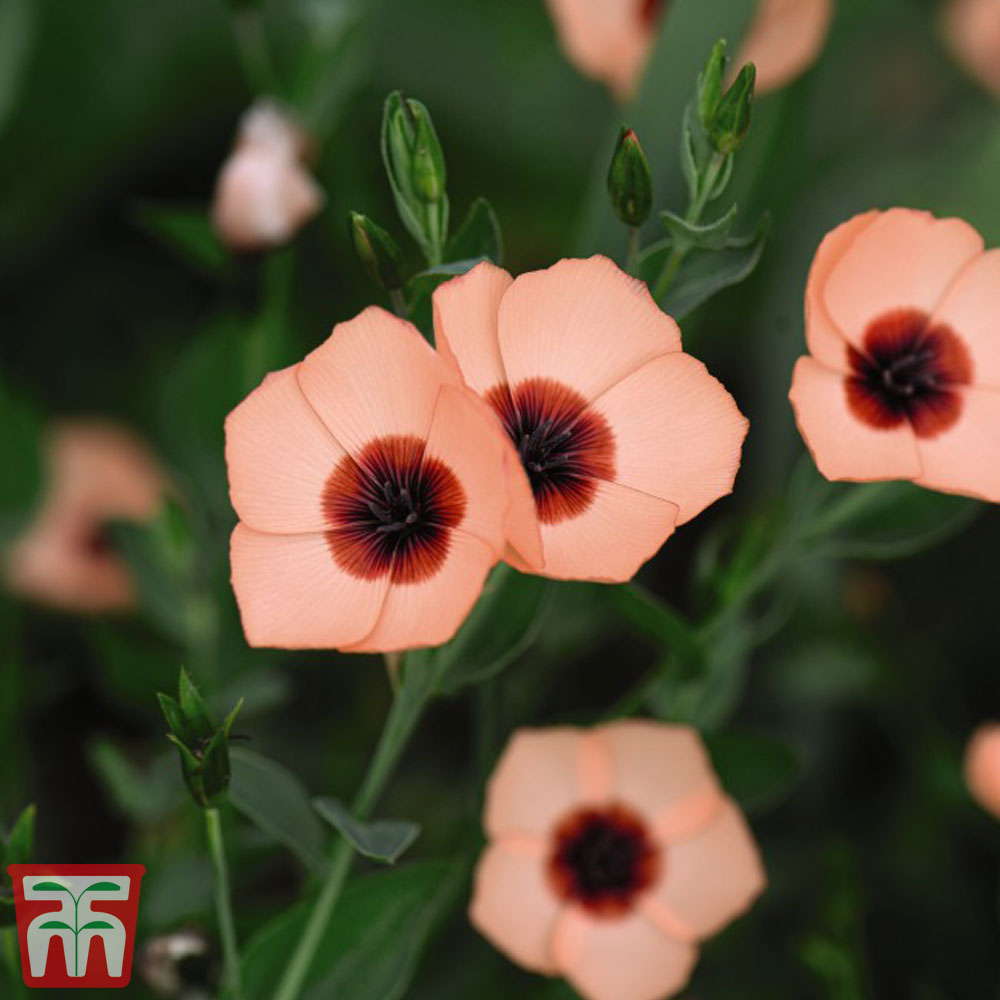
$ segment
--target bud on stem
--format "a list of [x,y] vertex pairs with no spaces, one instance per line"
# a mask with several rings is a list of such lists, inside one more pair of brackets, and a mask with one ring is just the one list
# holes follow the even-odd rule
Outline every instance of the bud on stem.
[[360,262],[373,283],[389,292],[402,288],[405,282],[404,275],[405,268],[402,253],[390,234],[361,213],[351,212],[349,219],[349,231],[353,247]]
[[718,103],[715,113],[707,130],[712,145],[720,154],[727,155],[737,152],[745,142],[750,126],[753,105],[756,73],[754,64],[750,63],[741,69],[736,79]]
[[648,218],[652,207],[652,182],[650,168],[635,132],[623,125],[609,170],[607,183],[612,204],[619,219],[628,226],[635,227],[641,226]]

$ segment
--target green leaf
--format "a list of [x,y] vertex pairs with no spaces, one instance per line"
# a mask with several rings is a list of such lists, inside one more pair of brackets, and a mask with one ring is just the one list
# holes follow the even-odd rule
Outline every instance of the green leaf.
[[187,721],[177,701],[173,697],[158,691],[157,697],[161,710],[172,734],[184,743],[193,742],[193,735],[189,728]]
[[831,487],[832,497],[805,531],[805,539],[817,553],[837,558],[860,559],[892,559],[906,557],[926,550],[960,533],[984,510],[984,505],[977,501],[927,490],[911,483],[894,482]]
[[121,814],[141,826],[152,825],[169,815],[182,802],[182,794],[176,779],[176,761],[172,753],[160,755],[147,766],[139,767],[116,745],[105,737],[99,736],[88,742],[86,749],[89,762],[114,805]]
[[[462,886],[462,871],[454,864],[428,861],[359,878],[348,883],[319,944],[302,1000],[329,1000],[333,997],[355,1000],[398,1000],[406,993],[430,933]],[[309,901],[278,916],[254,935],[245,949],[242,970],[245,1000],[273,1000],[275,987],[306,922],[310,907]]]
[[681,217],[669,211],[661,211],[661,219],[674,245],[688,246],[692,248],[716,251],[726,248],[739,206],[734,204],[725,214],[714,222],[703,224],[692,224]]
[[705,659],[706,651],[695,627],[680,614],[638,585],[632,583],[609,588],[609,603],[625,620],[663,649],[670,652],[694,669],[700,668]]
[[493,570],[476,605],[453,639],[434,653],[435,665],[443,692],[452,693],[466,686],[480,682],[500,672],[520,656],[535,640],[552,599],[554,588],[542,577],[519,573],[502,563]]
[[459,261],[467,259],[488,259],[497,264],[501,263],[503,255],[502,238],[499,221],[493,208],[487,199],[480,197],[473,201],[467,214],[447,245],[445,255],[447,261]]
[[192,733],[196,739],[209,739],[215,732],[216,726],[207,704],[183,666],[179,673],[179,704]]
[[357,852],[370,859],[393,865],[419,836],[421,829],[419,825],[408,821],[388,820],[378,820],[365,823],[357,820],[342,803],[331,798],[321,797],[313,800],[313,805],[319,815],[341,833],[351,844]]
[[0,132],[4,127],[8,118],[17,105],[25,73],[35,48],[37,17],[40,9],[34,0],[0,0]]
[[36,815],[36,808],[33,804],[26,807],[18,817],[6,839],[3,851],[3,871],[10,864],[22,864],[30,861],[34,852],[34,831]]
[[142,204],[132,209],[131,216],[136,225],[183,263],[200,273],[216,276],[224,272],[229,265],[229,257],[224,247],[213,231],[207,207],[185,207]]
[[788,795],[801,775],[802,768],[798,755],[788,744],[777,738],[766,734],[730,731],[706,736],[706,744],[722,785],[748,812],[757,812],[777,804]]
[[[65,922],[57,920],[49,920],[40,925],[40,929],[63,929],[73,931],[73,928]],[[36,886],[36,888],[41,888],[40,886]]]
[[114,882],[105,881],[101,882],[98,882],[86,887],[85,892],[96,891],[106,892],[107,891],[115,891],[117,892],[122,890],[121,884]]
[[106,929],[110,929],[114,926],[106,921],[98,920],[89,922],[79,929],[82,931],[87,930]]
[[43,881],[45,882],[35,883],[32,888],[39,891],[61,891],[69,893],[71,891],[68,887],[56,882],[50,881]]
[[295,775],[276,761],[242,747],[232,747],[230,753],[232,769],[228,801],[263,831],[290,849],[310,870],[319,871],[326,867],[323,855],[324,837],[323,828],[314,812],[307,792]]

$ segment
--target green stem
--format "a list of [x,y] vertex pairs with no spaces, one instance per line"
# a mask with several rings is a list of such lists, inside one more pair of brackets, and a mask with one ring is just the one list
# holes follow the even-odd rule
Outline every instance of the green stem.
[[259,14],[256,10],[246,9],[235,13],[232,18],[238,53],[248,87],[256,94],[276,93],[276,78],[271,62]]
[[215,903],[223,953],[224,978],[229,988],[232,1000],[240,1000],[241,993],[240,972],[240,960],[234,924],[229,876],[219,810],[211,807],[205,810],[206,831],[215,875]]
[[389,291],[390,302],[393,310],[396,315],[404,319],[408,318],[409,312],[405,296],[402,289],[397,288]]
[[18,956],[17,932],[13,926],[0,931],[0,949],[11,983],[16,990],[18,996],[27,996],[27,988],[23,982],[22,972]]
[[[699,222],[722,172],[726,167],[727,156],[717,152],[712,155],[701,179],[697,196],[692,199],[685,216],[685,221],[693,225]],[[653,290],[653,297],[658,303],[671,288],[680,268],[691,249],[690,245],[678,244],[676,242],[658,278]]]
[[641,248],[641,235],[638,226],[629,226],[628,248],[626,259],[626,271],[630,274],[634,274]]
[[[353,815],[361,821],[368,818],[389,779],[433,692],[433,685],[428,678],[419,678],[417,687],[408,687],[411,678],[406,677],[401,691],[394,700],[374,754],[352,808]],[[326,876],[303,933],[277,987],[273,1000],[297,1000],[348,875],[354,848],[341,836],[335,844]],[[421,661],[420,668],[429,668],[429,664]]]

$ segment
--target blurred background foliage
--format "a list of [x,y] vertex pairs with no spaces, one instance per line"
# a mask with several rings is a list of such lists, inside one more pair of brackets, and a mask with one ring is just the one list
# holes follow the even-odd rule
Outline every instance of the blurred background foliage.
[[[351,797],[392,696],[378,659],[247,650],[228,585],[227,541],[231,523],[222,457],[222,418],[268,370],[299,358],[340,321],[380,298],[352,255],[345,225],[349,210],[363,211],[401,237],[378,153],[382,100],[397,86],[429,106],[445,150],[455,219],[481,194],[493,202],[503,229],[506,266],[516,273],[583,251],[624,256],[625,238],[602,191],[607,164],[622,117],[636,128],[653,164],[658,207],[684,207],[676,151],[681,111],[712,40],[738,36],[752,6],[740,0],[675,0],[636,106],[623,110],[564,61],[541,0],[473,4],[450,0],[264,0],[259,12],[279,93],[298,103],[316,135],[315,172],[329,203],[287,250],[234,259],[205,239],[205,211],[239,116],[253,99],[235,41],[248,13],[208,0],[0,0],[0,538],[9,540],[29,515],[41,478],[36,435],[51,417],[94,413],[124,421],[151,440],[183,499],[183,529],[171,560],[148,531],[115,535],[140,577],[141,616],[82,621],[3,596],[0,605],[0,828],[8,829],[26,802],[36,802],[38,859],[145,862],[140,941],[183,927],[214,934],[209,859],[157,709],[155,692],[173,689],[182,659],[219,713],[247,698],[236,728],[245,746],[286,766],[309,794]],[[802,300],[807,266],[823,233],[856,212],[897,203],[967,218],[993,246],[1000,242],[1000,119],[997,102],[964,76],[941,44],[936,0],[841,0],[821,62],[787,90],[761,100],[734,178],[743,220],[770,211],[774,230],[757,273],[684,321],[685,344],[723,380],[752,422],[736,493],[680,532],[641,574],[642,593],[571,584],[547,589],[536,641],[492,677],[437,702],[406,756],[381,812],[418,821],[424,831],[403,866],[358,878],[337,912],[339,950],[354,942],[351,966],[334,968],[324,994],[351,1000],[568,997],[567,988],[519,972],[469,929],[462,914],[484,775],[517,725],[594,720],[620,707],[703,724],[724,779],[749,809],[770,873],[771,889],[749,916],[707,945],[690,997],[958,1000],[992,995],[1000,978],[1000,828],[971,804],[960,780],[960,754],[973,725],[1000,712],[996,632],[1000,520],[993,509],[904,487],[834,488],[822,482],[804,453],[786,398],[794,358],[803,352]],[[249,823],[245,800],[226,814],[241,939],[298,899],[328,833],[311,814],[290,832]],[[252,961],[268,965],[268,941],[256,938]],[[128,995],[153,996],[138,973]]]

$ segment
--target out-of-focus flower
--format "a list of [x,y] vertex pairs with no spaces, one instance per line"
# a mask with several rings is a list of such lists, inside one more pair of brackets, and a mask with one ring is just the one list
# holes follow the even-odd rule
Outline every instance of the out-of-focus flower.
[[1000,820],[1000,724],[992,723],[981,726],[974,734],[968,745],[965,758],[965,779],[970,792],[977,802]]
[[[657,307],[644,284],[626,275],[607,257],[563,261],[548,269],[513,278],[488,262],[438,288],[433,299],[438,350],[453,362],[468,385],[491,404],[515,446],[532,487],[535,508],[525,518],[519,509],[520,477],[515,483],[517,516],[507,558],[516,568],[554,577],[620,581],[629,579],[675,529],[732,489],[748,424],[729,394],[699,361],[682,352],[678,325]],[[532,520],[539,524],[543,552],[533,556],[524,540],[533,541]]]
[[[297,365],[269,375],[226,419],[226,453],[232,502],[240,518],[231,541],[232,579],[247,639],[254,646],[391,651],[443,643],[452,636],[478,596],[487,573],[503,552],[507,467],[517,468],[516,455],[485,406],[472,395],[413,327],[379,308],[369,308],[351,321],[337,325],[329,339]],[[530,492],[522,474],[523,508],[530,510]]]
[[995,0],[950,0],[945,9],[945,33],[951,48],[968,72],[994,93],[1000,96],[1000,4]]
[[320,210],[324,200],[323,193],[303,166],[307,143],[306,136],[295,122],[274,103],[262,100],[249,109],[243,117],[235,146],[218,176],[212,212],[214,226],[221,240],[236,250],[253,250],[276,246],[288,241],[301,226]]
[[111,520],[147,521],[153,518],[164,493],[164,481],[158,466],[144,445],[129,431],[105,422],[77,420],[57,424],[51,431],[47,445],[47,485],[43,502],[31,526],[6,555],[4,570],[8,586],[30,598],[67,610],[98,613],[126,609],[133,603],[133,585],[127,568],[115,551],[104,526]]
[[173,933],[157,936],[146,941],[139,954],[138,965],[140,972],[150,989],[159,996],[173,998],[177,1000],[206,1000],[214,994],[214,990],[210,988],[212,957],[208,939],[200,929],[183,929]]
[[1000,502],[1000,250],[985,251],[981,236],[961,219],[940,220],[909,208],[863,214],[836,228],[824,239],[813,262],[806,293],[806,335],[811,356],[798,359],[790,395],[801,432],[821,472],[829,479],[860,481],[903,479],[934,489]]
[[[547,0],[562,45],[569,59],[585,74],[606,83],[619,98],[628,98],[636,88],[658,32],[660,19],[668,9],[667,0]],[[762,0],[735,64],[737,68],[750,61],[756,62],[758,94],[783,86],[800,74],[815,60],[825,40],[832,14],[833,0]]]
[[811,66],[823,48],[832,18],[834,0],[761,0],[757,12],[735,62],[736,67],[752,61],[756,67],[756,89],[758,94],[774,91],[790,83]]
[[586,1000],[656,1000],[682,990],[697,959],[698,945],[744,912],[764,889],[766,878],[755,842],[738,807],[721,791],[697,733],[688,727],[629,720],[587,730],[563,728],[519,731],[505,750],[488,785],[484,821],[489,843],[477,867],[470,917],[477,929],[512,960],[536,973],[565,976]]

